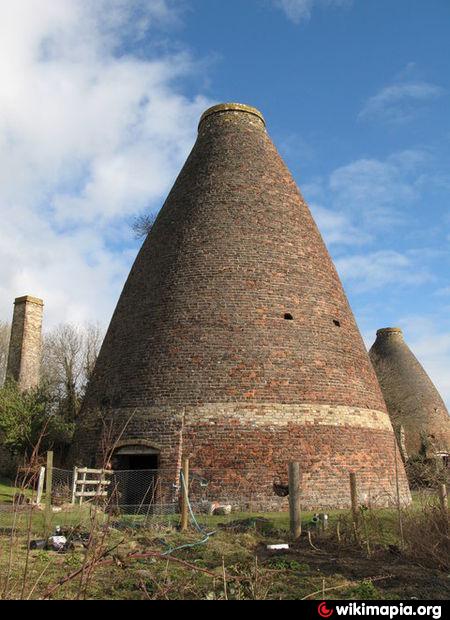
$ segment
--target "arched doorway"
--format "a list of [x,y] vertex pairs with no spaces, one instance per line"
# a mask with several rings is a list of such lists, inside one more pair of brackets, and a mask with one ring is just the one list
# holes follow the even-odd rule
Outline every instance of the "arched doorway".
[[113,455],[112,464],[114,470],[157,470],[159,465],[159,450],[149,446],[130,444],[116,448],[116,449]]

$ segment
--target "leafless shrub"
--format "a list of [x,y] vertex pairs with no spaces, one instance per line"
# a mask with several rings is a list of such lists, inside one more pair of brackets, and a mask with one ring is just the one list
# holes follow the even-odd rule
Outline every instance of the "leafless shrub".
[[396,515],[391,511],[361,506],[357,525],[349,513],[340,516],[335,528],[330,528],[329,532],[322,535],[324,540],[337,544],[342,550],[359,547],[369,558],[374,552],[386,550],[403,557],[413,563],[423,567],[448,571],[450,567],[449,511],[440,504],[436,493],[428,491],[421,494],[412,505],[401,509],[402,533],[400,534]]
[[438,504],[435,497],[432,495],[422,500],[419,508],[405,511],[403,522],[406,548],[405,553],[411,560],[420,565],[429,568],[436,568],[446,571],[450,570],[450,547],[449,526],[450,518],[449,511]]
[[449,470],[441,466],[438,459],[434,458],[428,458],[422,455],[418,455],[408,459],[406,463],[406,471],[411,489],[436,488],[438,484],[447,483],[449,479]]

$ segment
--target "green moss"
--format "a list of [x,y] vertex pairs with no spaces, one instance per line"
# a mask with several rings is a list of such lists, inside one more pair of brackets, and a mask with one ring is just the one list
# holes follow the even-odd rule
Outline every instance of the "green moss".
[[374,600],[383,598],[380,591],[372,582],[368,580],[364,580],[356,586],[348,590],[346,594],[347,598],[359,600]]

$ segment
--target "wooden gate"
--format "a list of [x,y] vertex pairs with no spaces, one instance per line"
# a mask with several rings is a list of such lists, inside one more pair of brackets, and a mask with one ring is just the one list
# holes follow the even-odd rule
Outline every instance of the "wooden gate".
[[107,488],[112,482],[106,478],[113,473],[111,470],[102,469],[80,468],[75,467],[73,473],[72,496],[71,504],[77,503],[82,504],[84,499],[88,498],[92,499],[98,497],[107,497],[108,493]]

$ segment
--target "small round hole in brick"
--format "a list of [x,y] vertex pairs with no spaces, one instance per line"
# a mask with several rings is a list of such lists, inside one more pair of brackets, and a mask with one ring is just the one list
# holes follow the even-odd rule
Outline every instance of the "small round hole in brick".
[[289,313],[285,313],[284,315],[284,319],[287,320],[288,320],[292,321],[293,319],[293,315]]
[[341,327],[341,324],[339,320],[334,319],[333,322],[336,327]]

